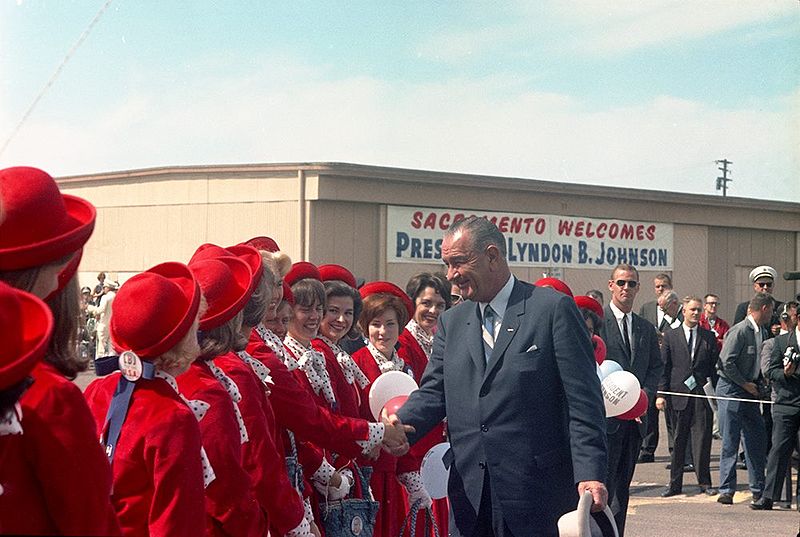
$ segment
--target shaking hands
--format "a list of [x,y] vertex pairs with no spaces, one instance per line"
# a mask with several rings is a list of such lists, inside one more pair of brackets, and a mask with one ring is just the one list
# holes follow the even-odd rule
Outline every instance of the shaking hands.
[[381,414],[381,420],[385,428],[384,437],[382,443],[382,448],[386,451],[395,456],[400,456],[404,455],[409,451],[410,447],[406,434],[415,432],[415,427],[408,425],[404,425],[396,414],[389,415],[385,409]]

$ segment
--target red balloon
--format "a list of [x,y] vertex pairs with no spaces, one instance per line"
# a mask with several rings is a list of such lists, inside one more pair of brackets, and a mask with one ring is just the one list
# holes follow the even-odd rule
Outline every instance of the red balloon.
[[396,414],[398,410],[402,407],[407,400],[409,395],[401,395],[392,398],[382,407],[386,410],[388,415]]
[[636,403],[632,409],[616,417],[623,420],[634,420],[647,413],[649,402],[648,397],[644,390],[640,388],[640,396]]
[[598,365],[602,364],[606,357],[607,352],[607,348],[604,342],[600,337],[596,335],[592,335],[592,341],[594,348],[594,353],[595,359]]

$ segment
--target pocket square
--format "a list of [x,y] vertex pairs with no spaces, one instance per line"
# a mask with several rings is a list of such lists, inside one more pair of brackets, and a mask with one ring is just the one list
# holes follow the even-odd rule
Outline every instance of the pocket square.
[[538,346],[536,344],[532,344],[526,351],[527,352],[532,352],[538,350]]

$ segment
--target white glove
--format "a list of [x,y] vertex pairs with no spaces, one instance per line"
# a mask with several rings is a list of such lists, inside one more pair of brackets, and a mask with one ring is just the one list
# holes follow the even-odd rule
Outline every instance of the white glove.
[[347,469],[344,469],[338,472],[341,479],[340,485],[337,487],[327,486],[327,499],[332,501],[341,499],[348,495],[353,484],[353,475],[351,470]]
[[418,501],[420,501],[420,509],[427,509],[432,507],[432,499],[425,489],[418,471],[417,471],[403,473],[398,475],[398,479],[407,491],[409,503],[413,505]]

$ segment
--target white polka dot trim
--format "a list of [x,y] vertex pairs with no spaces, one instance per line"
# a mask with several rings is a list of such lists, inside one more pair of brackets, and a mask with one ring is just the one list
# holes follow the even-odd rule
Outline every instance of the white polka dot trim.
[[240,433],[240,442],[243,444],[249,441],[249,436],[242,416],[239,407],[242,397],[238,387],[235,382],[218,367],[214,364],[213,360],[207,360],[206,362],[215,377],[226,390],[233,402],[233,407]]
[[367,440],[362,440],[356,441],[357,445],[362,448],[362,454],[366,455],[382,443],[385,433],[385,425],[382,423],[373,423],[368,423],[369,436]]
[[276,355],[286,366],[289,371],[293,371],[299,367],[296,360],[287,351],[279,337],[261,323],[254,329],[261,339]]
[[291,336],[287,335],[284,341],[285,345],[294,356],[298,358],[297,362],[299,367],[304,373],[308,380],[312,388],[316,394],[322,393],[324,398],[332,407],[336,405],[336,401],[330,378],[326,367],[326,363],[324,355],[309,345],[308,348]]

